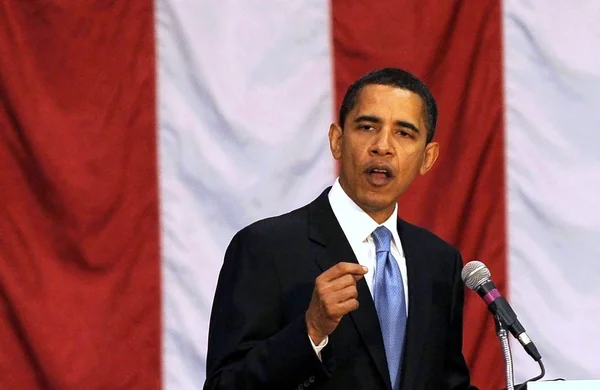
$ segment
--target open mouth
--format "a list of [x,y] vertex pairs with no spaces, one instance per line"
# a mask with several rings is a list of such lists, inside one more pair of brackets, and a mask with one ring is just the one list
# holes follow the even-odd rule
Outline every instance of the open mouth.
[[367,171],[370,174],[383,175],[388,178],[392,176],[392,175],[389,169],[385,168],[372,168]]
[[372,185],[377,186],[381,186],[386,184],[390,182],[394,176],[392,170],[388,167],[379,165],[377,166],[371,166],[366,169],[367,179]]

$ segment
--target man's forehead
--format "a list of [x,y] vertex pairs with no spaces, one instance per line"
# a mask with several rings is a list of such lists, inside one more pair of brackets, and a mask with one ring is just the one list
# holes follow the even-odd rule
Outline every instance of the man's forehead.
[[414,104],[423,105],[424,102],[420,96],[414,92],[407,89],[391,86],[373,84],[375,85],[368,85],[362,88],[357,95],[355,106],[378,103],[384,101],[395,101],[402,104]]
[[414,111],[423,114],[425,106],[423,100],[418,94],[409,90],[392,86],[374,84],[363,87],[357,95],[357,99],[351,112],[351,116],[359,116],[367,113],[367,111],[375,111],[388,108],[399,109],[403,111]]

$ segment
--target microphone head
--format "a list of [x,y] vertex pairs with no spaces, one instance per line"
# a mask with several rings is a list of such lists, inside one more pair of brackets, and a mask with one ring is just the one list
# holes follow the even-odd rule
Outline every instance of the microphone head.
[[464,266],[461,272],[461,277],[463,281],[467,287],[473,290],[480,286],[482,284],[490,280],[491,274],[488,268],[482,262],[478,261],[471,261]]

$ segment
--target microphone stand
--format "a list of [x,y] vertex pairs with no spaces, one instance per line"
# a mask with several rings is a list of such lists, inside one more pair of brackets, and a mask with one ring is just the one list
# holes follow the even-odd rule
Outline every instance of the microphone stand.
[[508,337],[508,333],[502,322],[498,316],[494,315],[494,317],[496,328],[496,333],[500,341],[505,363],[505,372],[506,390],[515,390],[514,383],[513,362]]

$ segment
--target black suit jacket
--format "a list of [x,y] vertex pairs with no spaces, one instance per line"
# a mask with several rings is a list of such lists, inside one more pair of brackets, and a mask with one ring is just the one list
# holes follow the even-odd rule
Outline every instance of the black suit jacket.
[[[329,204],[328,189],[309,205],[284,215],[259,221],[241,230],[230,242],[220,274],[211,315],[205,389],[380,389],[391,389],[383,341],[374,304],[364,277],[358,282],[359,308],[345,317],[329,338],[329,342],[322,352],[322,363],[317,357],[308,338],[305,317],[317,276],[340,261],[358,262]],[[469,374],[462,352],[462,317],[464,289],[460,276],[462,264],[459,252],[430,232],[398,219],[398,230],[407,263],[409,302],[409,310],[401,381],[403,390],[432,389],[430,390],[469,389]]]

